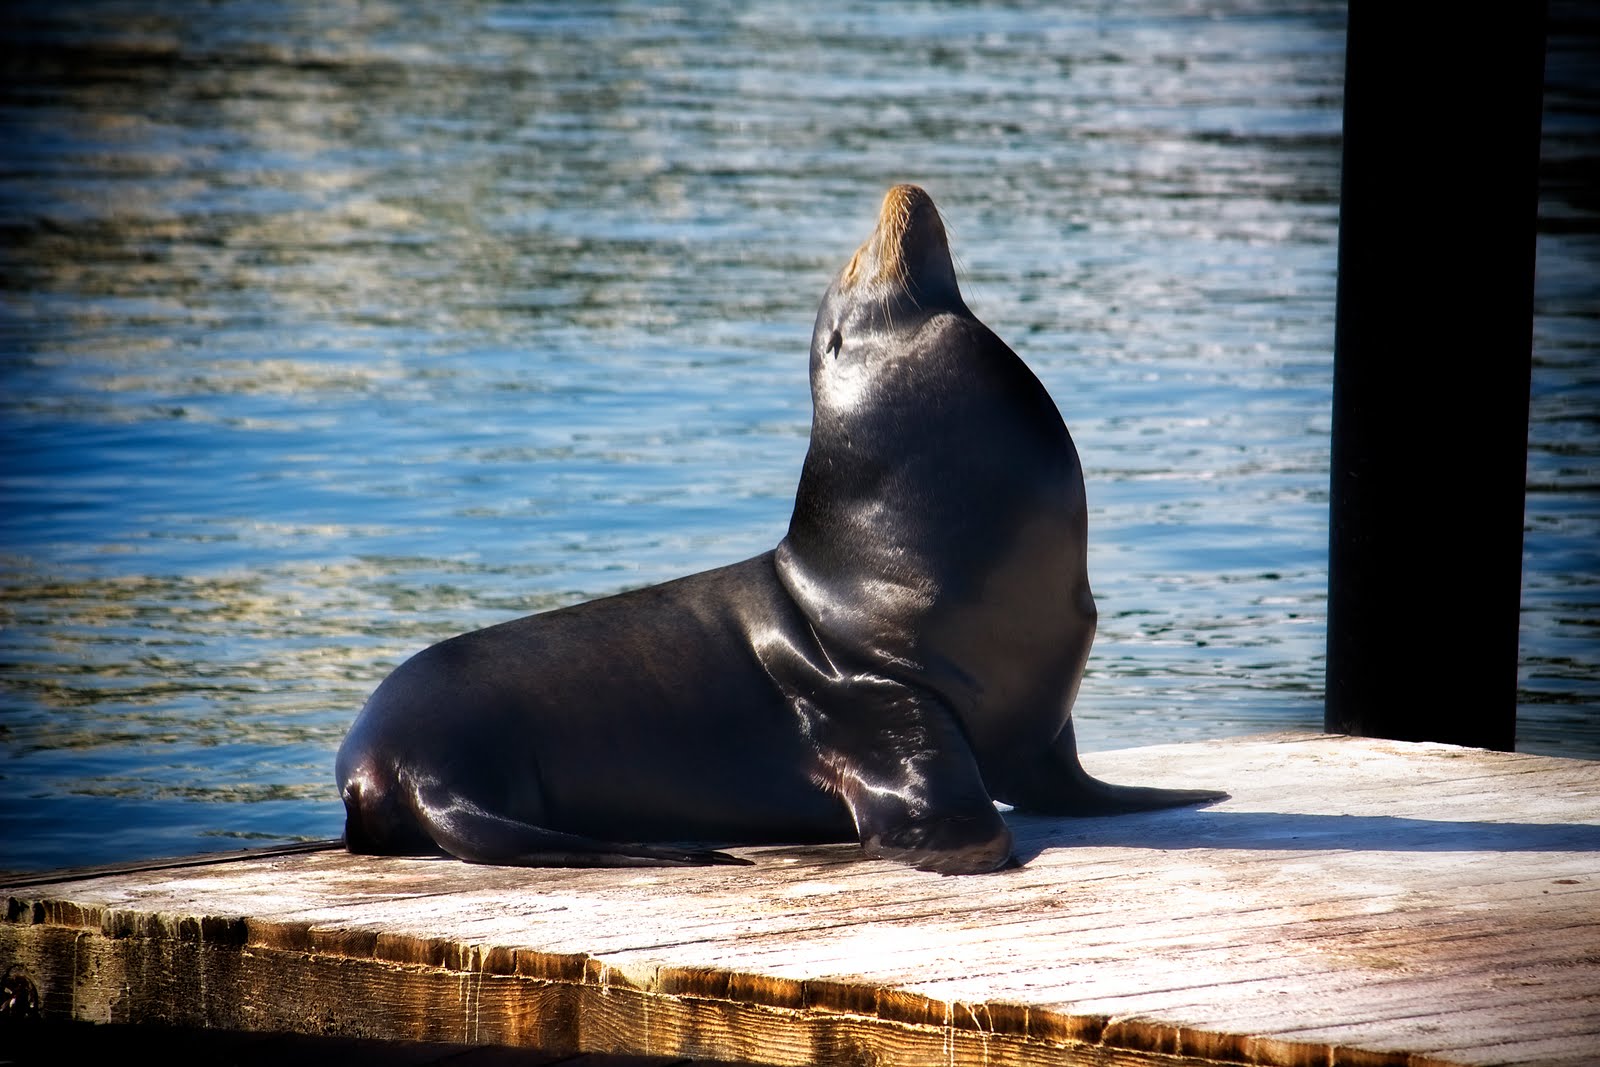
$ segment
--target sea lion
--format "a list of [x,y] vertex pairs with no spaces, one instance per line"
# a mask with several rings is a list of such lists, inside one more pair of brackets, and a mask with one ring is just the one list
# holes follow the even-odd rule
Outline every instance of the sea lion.
[[369,699],[339,750],[335,771],[347,812],[346,847],[360,853],[447,852],[469,862],[515,865],[614,865],[740,862],[722,853],[682,844],[860,841],[866,853],[949,874],[991,871],[1011,862],[1012,838],[993,801],[1045,814],[1107,813],[1213,801],[1224,794],[1108,786],[1081,770],[1070,715],[1097,621],[1086,569],[1086,501],[1078,455],[1054,402],[1019,357],[969,311],[959,292],[941,217],[923,189],[903,184],[888,191],[875,229],[824,294],[809,353],[814,419],[789,531],[775,550],[724,568],[471,632],[425,649],[397,668]]

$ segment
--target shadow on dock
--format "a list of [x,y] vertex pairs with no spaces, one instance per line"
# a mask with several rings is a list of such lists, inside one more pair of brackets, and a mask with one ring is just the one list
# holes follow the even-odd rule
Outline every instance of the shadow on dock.
[[1011,814],[1006,817],[1017,837],[1017,858],[1025,863],[1049,849],[1094,846],[1171,850],[1204,849],[1405,852],[1600,852],[1600,825],[1583,823],[1553,823],[1458,821],[1393,816],[1304,814],[1203,810],[1168,811],[1079,820]]

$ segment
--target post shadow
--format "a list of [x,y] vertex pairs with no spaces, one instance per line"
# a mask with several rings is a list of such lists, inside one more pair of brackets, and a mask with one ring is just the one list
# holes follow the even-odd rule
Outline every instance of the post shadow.
[[1351,0],[1348,23],[1332,428],[1328,631],[1325,726],[1331,732],[1511,750],[1514,744],[1545,9],[1544,0],[1513,0],[1462,8]]

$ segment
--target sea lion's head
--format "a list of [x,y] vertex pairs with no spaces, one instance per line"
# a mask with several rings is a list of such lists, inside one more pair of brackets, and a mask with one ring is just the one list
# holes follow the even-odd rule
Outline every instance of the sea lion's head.
[[815,371],[821,361],[869,357],[887,334],[902,333],[930,316],[944,311],[970,317],[960,293],[942,219],[929,194],[915,185],[899,184],[886,193],[874,231],[835,278],[819,308],[812,343],[812,363]]

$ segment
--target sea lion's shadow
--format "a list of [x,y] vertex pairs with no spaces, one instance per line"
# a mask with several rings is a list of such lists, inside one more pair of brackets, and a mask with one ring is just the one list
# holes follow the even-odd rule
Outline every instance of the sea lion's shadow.
[[1190,808],[1091,818],[1041,817],[1012,812],[1005,816],[1016,838],[1015,858],[1026,865],[1048,849],[1102,846],[1173,850],[1353,851],[1384,852],[1600,852],[1600,824],[1458,821],[1389,816],[1363,816],[1230,811],[1225,808]]

